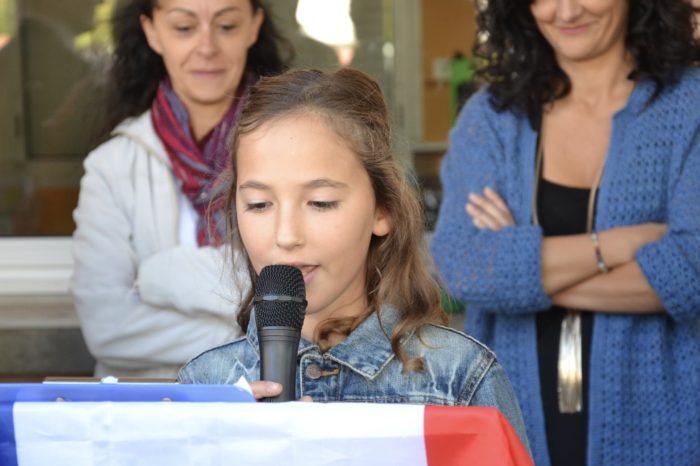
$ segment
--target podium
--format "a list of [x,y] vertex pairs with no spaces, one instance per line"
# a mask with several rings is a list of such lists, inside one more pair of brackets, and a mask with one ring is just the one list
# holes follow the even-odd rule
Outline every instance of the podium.
[[106,388],[101,384],[48,385],[42,384],[13,385],[0,385],[0,465],[162,465],[272,465],[276,466],[351,465],[418,465],[441,466],[471,464],[483,466],[532,466],[531,458],[507,420],[494,408],[352,403],[253,403],[251,394],[230,386],[117,384]]

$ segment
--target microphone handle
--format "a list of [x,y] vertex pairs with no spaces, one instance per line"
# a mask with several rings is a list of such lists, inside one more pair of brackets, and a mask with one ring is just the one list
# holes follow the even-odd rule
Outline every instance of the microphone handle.
[[265,398],[260,401],[274,402],[295,401],[295,385],[297,365],[297,355],[300,338],[300,330],[289,327],[268,326],[257,329],[260,349],[261,380],[273,381],[281,384],[283,388],[282,393],[275,397]]

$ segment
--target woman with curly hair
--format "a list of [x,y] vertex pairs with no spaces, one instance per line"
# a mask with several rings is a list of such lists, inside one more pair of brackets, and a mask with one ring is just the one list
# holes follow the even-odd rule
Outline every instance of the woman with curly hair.
[[280,48],[284,43],[259,0],[127,0],[114,17],[115,54],[110,76],[111,89],[106,114],[112,137],[87,156],[75,218],[73,295],[87,345],[97,362],[96,375],[174,377],[180,365],[203,350],[241,334],[235,322],[235,310],[247,288],[247,278],[241,278],[238,289],[230,285],[230,276],[223,271],[223,203],[212,203],[217,193],[216,178],[225,168],[227,157],[226,141],[249,90],[260,76],[280,73],[285,67]]
[[539,465],[697,465],[700,461],[700,110],[700,74],[696,68],[700,54],[692,4],[684,0],[489,0],[478,15],[480,41],[474,52],[488,63],[480,72],[489,84],[468,102],[452,132],[450,148],[443,165],[444,200],[433,242],[433,253],[451,293],[468,303],[466,329],[496,351],[515,387],[524,416],[535,461]]

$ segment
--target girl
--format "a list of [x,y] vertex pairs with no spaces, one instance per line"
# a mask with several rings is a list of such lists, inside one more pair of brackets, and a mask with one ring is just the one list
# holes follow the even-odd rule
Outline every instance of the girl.
[[[427,269],[422,245],[423,223],[419,205],[391,151],[391,138],[386,107],[379,86],[363,73],[345,69],[329,75],[318,71],[301,71],[263,80],[253,90],[235,132],[228,207],[233,241],[239,242],[247,257],[252,282],[264,265],[287,264],[296,266],[303,272],[308,304],[298,354],[299,361],[298,396],[307,396],[316,401],[354,401],[399,403],[495,406],[507,417],[527,446],[521,415],[505,373],[492,352],[468,336],[442,325],[446,320],[440,306],[438,288]],[[254,382],[259,378],[258,344],[251,290],[244,302],[238,320],[248,334],[234,342],[212,349],[189,362],[178,375],[182,383],[235,383],[241,375]],[[257,382],[252,384],[257,398],[277,395],[282,388],[271,383]]]
[[211,225],[204,214],[212,196],[215,179],[227,163],[226,139],[236,119],[248,89],[260,75],[279,73],[285,67],[278,49],[279,38],[259,0],[129,0],[114,16],[116,48],[110,76],[111,96],[106,113],[113,137],[87,156],[75,220],[74,247],[75,271],[73,286],[76,308],[88,347],[97,361],[96,375],[174,377],[182,363],[207,348],[241,334],[233,322],[234,313],[246,283],[243,278],[237,287],[221,279],[223,257],[218,224],[224,210],[214,206]]

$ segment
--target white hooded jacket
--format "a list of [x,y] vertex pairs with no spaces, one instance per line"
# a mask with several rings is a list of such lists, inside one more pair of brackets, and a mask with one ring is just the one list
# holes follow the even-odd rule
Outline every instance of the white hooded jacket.
[[234,320],[241,300],[249,285],[245,265],[237,266],[234,273],[230,264],[243,262],[237,253],[226,253],[223,248],[178,245],[179,184],[172,172],[167,153],[153,127],[149,110],[138,117],[126,120],[113,131],[113,137],[89,154],[84,163],[85,173],[82,179],[78,206],[74,213],[77,228],[73,236],[73,252],[75,263],[72,287],[77,312],[88,348],[97,361],[95,374],[136,377],[174,377],[181,366],[200,352],[234,338],[242,333]]

